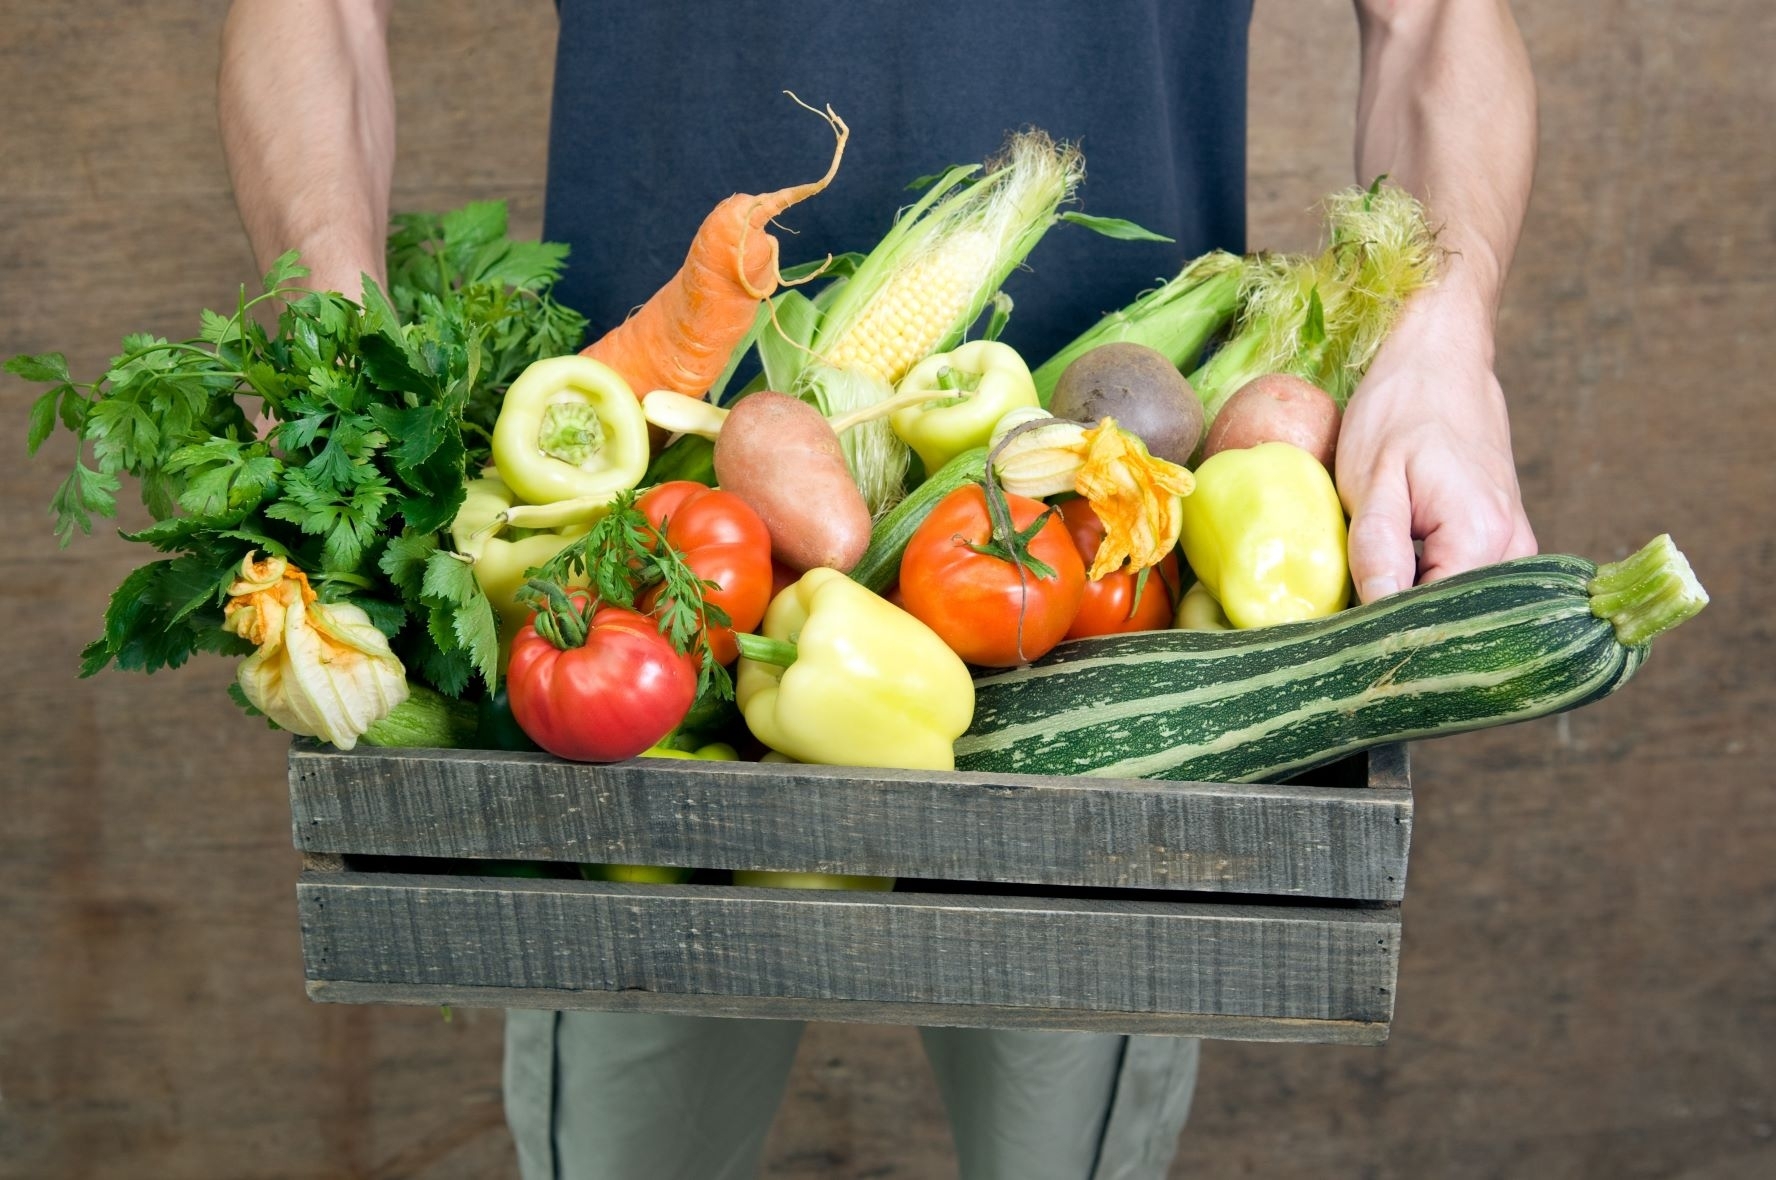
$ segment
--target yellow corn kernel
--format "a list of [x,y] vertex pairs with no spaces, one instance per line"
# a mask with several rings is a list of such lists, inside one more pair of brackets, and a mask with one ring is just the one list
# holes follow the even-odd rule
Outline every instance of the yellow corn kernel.
[[992,235],[979,229],[952,233],[894,277],[866,306],[861,315],[844,333],[827,358],[835,368],[862,368],[891,386],[897,383],[913,365],[932,353],[973,305],[983,283],[990,281],[994,253]]

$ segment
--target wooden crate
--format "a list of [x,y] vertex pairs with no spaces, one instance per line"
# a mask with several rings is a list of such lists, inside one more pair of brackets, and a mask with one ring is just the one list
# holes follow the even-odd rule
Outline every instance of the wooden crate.
[[[1227,785],[655,760],[584,766],[530,754],[414,749],[340,751],[299,739],[289,757],[295,846],[306,854],[298,895],[309,994],[315,1001],[645,1011],[710,1015],[1179,1034],[1234,1039],[1369,1043],[1385,1040],[1392,1016],[1412,803],[1404,747],[1382,747],[1284,785]],[[713,882],[654,886],[581,881],[575,861],[856,873],[900,877],[892,894],[751,888]],[[560,875],[526,880],[477,871],[488,859],[551,862]]]

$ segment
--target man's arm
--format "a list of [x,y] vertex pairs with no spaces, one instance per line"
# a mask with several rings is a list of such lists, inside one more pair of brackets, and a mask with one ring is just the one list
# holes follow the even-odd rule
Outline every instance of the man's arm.
[[[1356,145],[1357,175],[1364,183],[1381,173],[1424,200],[1449,256],[1439,283],[1412,300],[1348,406],[1335,461],[1340,492],[1351,515],[1350,562],[1360,599],[1368,601],[1414,582],[1442,577],[1486,563],[1536,552],[1535,539],[1521,505],[1503,393],[1492,370],[1497,305],[1527,205],[1536,151],[1535,91],[1526,49],[1505,0],[1357,0],[1363,58]],[[1423,540],[1423,560],[1415,561],[1413,538]]]
[[395,114],[386,38],[390,0],[234,0],[224,26],[219,87],[220,123],[237,205],[262,270],[284,251],[297,248],[311,273],[306,285],[359,297],[361,272],[382,281],[394,157]]

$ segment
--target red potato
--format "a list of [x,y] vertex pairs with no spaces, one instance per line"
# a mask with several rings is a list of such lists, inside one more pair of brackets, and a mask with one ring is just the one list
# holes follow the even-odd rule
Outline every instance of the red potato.
[[741,399],[727,415],[716,438],[713,460],[719,486],[741,498],[761,517],[771,536],[774,557],[798,572],[824,565],[845,572],[854,566],[868,546],[872,524],[870,512],[845,463],[839,440],[826,419],[811,405],[779,392],[761,391]]
[[1209,430],[1203,446],[1204,460],[1221,450],[1250,448],[1274,440],[1292,444],[1314,455],[1328,470],[1332,468],[1341,416],[1337,403],[1324,391],[1300,377],[1285,373],[1273,373],[1254,378],[1235,392],[1221,408]]

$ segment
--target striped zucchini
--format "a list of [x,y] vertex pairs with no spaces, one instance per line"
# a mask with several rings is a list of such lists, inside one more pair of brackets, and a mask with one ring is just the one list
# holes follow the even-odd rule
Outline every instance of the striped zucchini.
[[864,555],[848,573],[851,578],[876,593],[884,593],[898,581],[900,564],[911,538],[939,502],[960,486],[984,479],[987,448],[979,447],[962,452],[931,474],[874,525],[870,543]]
[[1648,656],[1650,638],[1696,613],[1708,599],[1669,537],[1663,535],[1626,560],[1601,567],[1569,555],[1513,560],[1400,593],[1328,618],[1255,630],[1224,632],[1158,631],[1086,639],[1063,644],[1035,665],[977,679],[973,726],[955,745],[959,770],[1238,782],[1275,778],[1379,743],[1454,733],[1538,717],[1599,700],[1624,683]]

